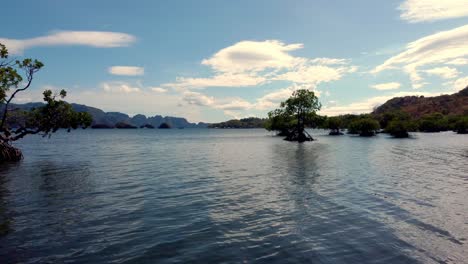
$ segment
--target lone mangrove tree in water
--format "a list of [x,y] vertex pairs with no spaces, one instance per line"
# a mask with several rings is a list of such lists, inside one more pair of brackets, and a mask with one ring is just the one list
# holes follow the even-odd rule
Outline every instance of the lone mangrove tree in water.
[[12,146],[12,142],[16,141],[30,134],[40,134],[44,136],[49,136],[53,133],[62,128],[70,130],[80,127],[85,128],[91,124],[92,120],[91,116],[87,113],[74,111],[70,104],[62,100],[67,95],[64,89],[55,95],[50,89],[43,92],[45,105],[29,110],[11,109],[11,103],[17,94],[26,90],[31,86],[34,75],[37,72],[43,67],[43,63],[37,60],[29,59],[18,60],[10,59],[7,48],[0,42],[0,150],[0,162],[5,161],[18,161],[22,158],[22,154],[20,150]]
[[280,108],[272,111],[268,113],[268,120],[266,125],[266,129],[272,131],[279,131],[278,135],[285,136],[285,139],[289,141],[296,141],[300,142],[311,141],[314,139],[305,130],[306,125],[312,125],[317,118],[316,112],[322,107],[318,99],[313,92],[306,89],[301,89],[293,92],[292,96],[288,99],[280,104]]

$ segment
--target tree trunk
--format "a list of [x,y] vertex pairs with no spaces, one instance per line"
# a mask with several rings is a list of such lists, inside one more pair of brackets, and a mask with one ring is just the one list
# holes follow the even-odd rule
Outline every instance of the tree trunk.
[[0,162],[15,162],[20,161],[23,157],[22,152],[18,149],[14,147],[9,144],[4,142],[0,142]]
[[313,139],[305,130],[305,125],[304,118],[302,112],[298,112],[298,118],[296,127],[291,131],[289,131],[285,139],[285,140],[292,141],[297,141],[300,143],[307,141],[313,141]]

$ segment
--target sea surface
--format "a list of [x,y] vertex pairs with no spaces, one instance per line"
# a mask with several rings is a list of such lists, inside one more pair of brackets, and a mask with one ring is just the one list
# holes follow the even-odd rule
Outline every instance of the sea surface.
[[262,129],[242,130],[195,129],[165,130],[140,130],[81,130],[70,133],[60,132],[49,138],[34,136],[25,139],[17,144],[23,151],[25,158],[21,163],[0,165],[0,263],[328,263],[468,263],[468,135],[458,135],[451,132],[426,134],[416,133],[409,139],[394,139],[382,134],[372,138],[362,138],[349,135],[334,137],[321,130],[311,131],[317,141],[302,144],[287,142]]

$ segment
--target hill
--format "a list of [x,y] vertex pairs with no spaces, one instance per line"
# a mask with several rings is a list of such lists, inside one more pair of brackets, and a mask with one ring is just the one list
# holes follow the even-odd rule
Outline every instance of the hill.
[[237,119],[233,119],[228,121],[217,123],[210,124],[208,127],[211,128],[264,128],[264,125],[266,121],[266,119],[258,118],[254,117],[250,117],[248,118],[244,118],[239,120]]
[[[105,112],[102,110],[97,108],[79,104],[71,104],[74,110],[80,112],[87,112],[91,114],[93,118],[93,123],[91,124],[95,127],[116,127],[117,124],[127,124],[132,126],[141,127],[147,125],[158,127],[162,124],[165,123],[174,128],[205,128],[209,125],[201,122],[199,123],[194,123],[188,122],[185,118],[179,117],[164,116],[158,115],[150,117],[139,114],[132,117],[126,114],[118,112]],[[28,103],[24,104],[11,104],[11,109],[28,110],[44,105],[43,103]]]
[[444,115],[468,115],[468,85],[466,88],[452,95],[444,95],[432,97],[416,96],[409,96],[392,98],[382,105],[376,108],[371,114],[379,115],[388,112],[399,110],[406,112],[413,118],[417,119],[427,114],[440,113]]

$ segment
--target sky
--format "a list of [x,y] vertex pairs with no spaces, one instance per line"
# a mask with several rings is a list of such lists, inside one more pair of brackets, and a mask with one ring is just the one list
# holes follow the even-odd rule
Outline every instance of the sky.
[[2,3],[2,18],[4,22],[0,32],[0,42],[7,46],[11,56],[37,58],[46,65],[35,76],[32,87],[17,98],[16,103],[40,101],[43,89],[68,90],[67,101],[97,107],[107,111],[117,111],[130,114],[182,116],[193,122],[215,122],[252,116],[264,117],[297,89],[309,89],[315,91],[322,104],[321,114],[365,113],[395,96],[417,95],[432,96],[455,93],[468,85],[468,0],[357,0],[353,1],[337,0],[281,0],[199,0],[123,1],[119,0],[43,1],[14,0]]

